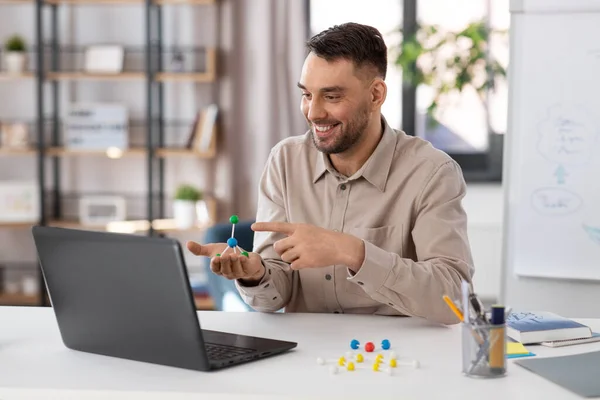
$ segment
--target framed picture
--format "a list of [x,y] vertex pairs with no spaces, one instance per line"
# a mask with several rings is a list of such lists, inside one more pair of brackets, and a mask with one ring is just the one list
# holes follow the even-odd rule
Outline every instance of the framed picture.
[[5,148],[18,149],[23,149],[29,147],[29,139],[28,141],[29,133],[27,124],[23,123],[0,123],[0,145]]
[[114,45],[94,45],[87,48],[85,52],[85,57],[84,68],[87,73],[112,73],[114,74],[121,73],[123,69],[124,57],[124,51],[123,47]]
[[124,221],[126,218],[126,202],[124,198],[119,196],[85,196],[80,199],[79,206],[79,210],[80,224],[91,226],[101,226],[111,222],[120,221]]
[[20,181],[2,181],[0,184],[0,222],[7,223],[37,223],[39,220],[39,190],[36,182]]
[[112,147],[122,150],[128,148],[129,136],[129,120],[127,107],[119,103],[74,103],[69,106],[67,114],[65,118],[63,136],[65,147],[70,149],[97,150],[105,150]]

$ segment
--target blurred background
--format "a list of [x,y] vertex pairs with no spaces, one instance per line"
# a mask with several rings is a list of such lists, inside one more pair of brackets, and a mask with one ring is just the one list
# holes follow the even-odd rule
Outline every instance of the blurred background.
[[[503,138],[507,128],[507,92],[506,69],[508,65],[509,0],[149,0],[0,0],[0,220],[0,305],[47,305],[29,228],[35,224],[169,236],[183,241],[228,238],[231,232],[230,215],[240,216],[239,234],[251,242],[247,225],[255,217],[258,180],[271,147],[283,138],[304,133],[307,126],[300,112],[300,93],[296,86],[305,54],[304,42],[311,36],[336,24],[351,21],[373,25],[381,31],[389,48],[388,96],[382,111],[392,127],[424,138],[459,162],[469,186],[464,205],[469,215],[469,231],[476,267],[475,288],[483,299],[492,303],[500,294],[503,207],[502,178]],[[186,255],[198,309],[246,310],[229,286],[205,273],[205,260]]]

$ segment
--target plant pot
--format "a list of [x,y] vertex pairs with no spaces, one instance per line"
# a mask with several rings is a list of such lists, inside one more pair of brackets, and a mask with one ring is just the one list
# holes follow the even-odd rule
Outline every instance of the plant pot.
[[195,226],[197,220],[196,205],[195,201],[181,200],[175,200],[173,204],[173,209],[175,222],[177,229],[188,229]]
[[21,52],[7,52],[4,57],[6,71],[11,74],[21,74],[25,72],[27,59],[25,53]]
[[197,220],[199,223],[204,225],[210,223],[210,217],[208,207],[206,201],[202,200],[201,200],[196,203],[196,212]]

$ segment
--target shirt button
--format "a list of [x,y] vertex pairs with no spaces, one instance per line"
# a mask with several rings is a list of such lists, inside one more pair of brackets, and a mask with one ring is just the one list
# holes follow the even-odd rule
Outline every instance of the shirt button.
[[325,279],[329,281],[330,279],[331,281],[331,277],[332,278],[330,274],[326,274],[325,277]]
[[340,186],[341,190],[346,190],[346,184],[343,184]]

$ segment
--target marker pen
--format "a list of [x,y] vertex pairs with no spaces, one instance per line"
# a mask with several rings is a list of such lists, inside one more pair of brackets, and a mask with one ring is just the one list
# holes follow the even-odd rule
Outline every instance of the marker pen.
[[496,305],[491,307],[491,324],[489,356],[490,373],[497,375],[501,375],[505,373],[506,369],[505,344],[505,311],[503,306]]

